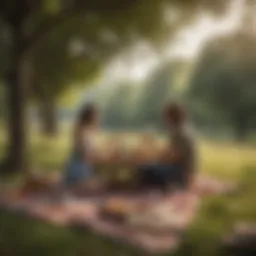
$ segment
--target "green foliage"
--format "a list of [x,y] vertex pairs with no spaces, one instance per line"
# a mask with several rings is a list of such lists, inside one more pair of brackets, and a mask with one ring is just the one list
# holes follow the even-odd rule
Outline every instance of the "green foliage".
[[149,79],[144,86],[144,90],[141,93],[141,97],[138,103],[138,113],[137,117],[140,125],[150,125],[154,127],[161,127],[161,124],[163,124],[163,117],[162,113],[165,105],[168,101],[172,92],[172,69],[170,63],[164,63],[155,71]]
[[[58,98],[63,91],[70,85],[79,84],[80,81],[88,81],[100,71],[111,57],[127,46],[141,39],[146,39],[154,43],[163,42],[165,37],[170,35],[197,13],[197,5],[212,11],[215,5],[209,5],[207,0],[180,1],[172,0],[113,0],[109,1],[95,0],[85,1],[81,0],[65,1],[58,0],[22,1],[15,0],[11,1],[1,1],[0,20],[4,21],[5,25],[1,24],[0,36],[2,37],[0,54],[3,65],[0,70],[5,71],[6,61],[10,58],[7,54],[11,44],[5,44],[11,38],[8,34],[12,27],[18,22],[23,26],[28,36],[28,46],[34,49],[33,59],[34,65],[33,85],[34,91],[33,95],[37,98]],[[78,42],[84,50],[73,56],[69,50],[73,42]],[[215,1],[218,5],[222,1]],[[177,17],[173,20],[171,16]],[[226,6],[222,4],[222,9]]]
[[117,128],[142,128],[149,125],[152,128],[161,128],[163,123],[162,116],[162,112],[166,103],[170,100],[173,92],[172,79],[172,67],[171,63],[164,63],[156,69],[150,77],[144,82],[137,85],[129,85],[119,84],[111,90],[114,92],[104,98],[105,103],[103,111],[103,116],[105,116],[105,123],[108,127]]
[[[185,0],[180,1],[174,0],[113,0],[109,1],[95,0],[85,1],[81,0],[65,1],[55,0],[41,0],[36,2],[31,0],[21,1],[16,0],[10,1],[1,1],[1,7],[0,18],[11,28],[16,22],[20,22],[20,26],[24,25],[24,29],[28,35],[28,47],[35,47],[35,74],[34,78],[39,89],[39,95],[44,94],[48,97],[52,96],[57,97],[61,90],[66,88],[70,83],[80,79],[90,80],[90,76],[102,68],[108,59],[126,46],[135,41],[143,38],[155,42],[163,41],[163,38],[178,30],[179,26],[184,25],[184,21],[189,22],[189,17],[193,17],[197,12],[197,6],[199,5],[203,8],[216,11],[215,6],[219,6],[222,1],[218,1],[213,5],[208,3],[208,0],[195,0],[191,1]],[[86,46],[93,46],[90,56],[86,55],[79,56],[79,58],[71,58],[67,50],[70,40],[75,36],[80,42]],[[107,40],[102,40],[104,32],[107,31],[117,39],[112,43]],[[177,17],[172,20],[170,16]],[[221,9],[225,7],[224,3]]]
[[55,34],[53,38],[49,40],[40,46],[36,52],[34,58],[34,64],[35,62],[34,71],[35,71],[34,78],[34,91],[36,97],[52,98],[56,99],[58,97],[71,85],[79,84],[81,81],[88,80],[94,75],[96,74],[103,63],[83,55],[78,57],[72,56],[68,49],[69,43],[69,37],[65,35],[59,34]]
[[61,2],[64,2],[61,0],[46,0],[44,1],[43,2],[43,7],[47,13],[54,14],[58,13],[60,11],[61,7]]
[[134,101],[135,103],[134,96],[134,89],[131,85],[127,84],[119,84],[119,85],[113,88],[113,92],[109,97],[104,107],[102,115],[103,115],[104,119],[104,123],[108,126],[114,128],[128,128],[132,126],[133,124],[133,116],[136,109],[134,109]]
[[255,85],[256,81],[256,53],[255,48],[256,38],[252,35],[239,33],[232,36],[216,40],[209,44],[204,51],[201,59],[194,75],[191,87],[188,95],[193,98],[195,106],[201,103],[201,108],[209,108],[212,112],[217,114],[210,117],[218,116],[231,125],[237,134],[238,138],[242,138],[253,124],[251,123],[254,118],[256,109],[256,89]]

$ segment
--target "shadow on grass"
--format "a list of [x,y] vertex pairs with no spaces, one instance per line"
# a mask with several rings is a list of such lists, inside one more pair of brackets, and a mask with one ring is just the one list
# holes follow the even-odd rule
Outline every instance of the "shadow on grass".
[[130,248],[120,245],[109,240],[95,235],[89,232],[81,231],[74,229],[69,229],[57,227],[33,220],[31,220],[1,211],[0,214],[0,255],[7,256],[47,256],[74,256],[79,255],[112,256],[135,256],[144,255],[146,254],[137,252]]

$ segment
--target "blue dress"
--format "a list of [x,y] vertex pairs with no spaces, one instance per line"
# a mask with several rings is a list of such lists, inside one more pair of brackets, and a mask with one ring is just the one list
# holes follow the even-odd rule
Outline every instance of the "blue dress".
[[81,184],[94,175],[93,165],[92,164],[85,161],[85,159],[84,155],[86,154],[90,154],[92,150],[91,143],[87,140],[85,144],[85,150],[84,150],[80,148],[75,148],[70,158],[66,167],[64,178],[64,182],[66,186],[70,187],[76,185]]
[[85,162],[79,154],[73,153],[67,165],[64,180],[64,182],[68,187],[76,185],[82,183],[88,179],[89,178],[93,176],[93,169],[92,165]]

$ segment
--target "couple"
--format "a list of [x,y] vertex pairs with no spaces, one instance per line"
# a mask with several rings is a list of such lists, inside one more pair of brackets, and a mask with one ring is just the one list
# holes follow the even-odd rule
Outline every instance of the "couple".
[[[170,144],[168,152],[159,159],[159,163],[146,163],[138,167],[138,177],[140,185],[155,186],[163,189],[166,185],[173,184],[179,187],[188,189],[192,184],[193,174],[195,170],[195,150],[194,143],[187,129],[187,118],[185,110],[179,104],[171,103],[165,107],[163,116],[166,124],[168,134],[170,138]],[[90,104],[82,109],[75,126],[73,151],[66,170],[64,179],[66,186],[71,187],[79,186],[94,177],[94,168],[95,164],[102,161],[101,157],[97,153],[92,139],[99,127],[100,116],[96,107]]]

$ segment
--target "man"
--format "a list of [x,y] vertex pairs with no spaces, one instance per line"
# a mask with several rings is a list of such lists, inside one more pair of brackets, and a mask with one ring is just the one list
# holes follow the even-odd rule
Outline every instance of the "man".
[[188,124],[187,115],[185,109],[180,105],[176,103],[171,103],[166,106],[164,112],[164,118],[167,125],[167,129],[169,134],[170,140],[170,146],[168,151],[162,157],[161,161],[158,163],[148,165],[140,167],[140,175],[142,184],[152,186],[156,186],[162,188],[166,188],[166,186],[173,185],[183,189],[187,189],[192,186],[195,169],[196,158],[195,145],[194,141],[190,133],[188,128]]

